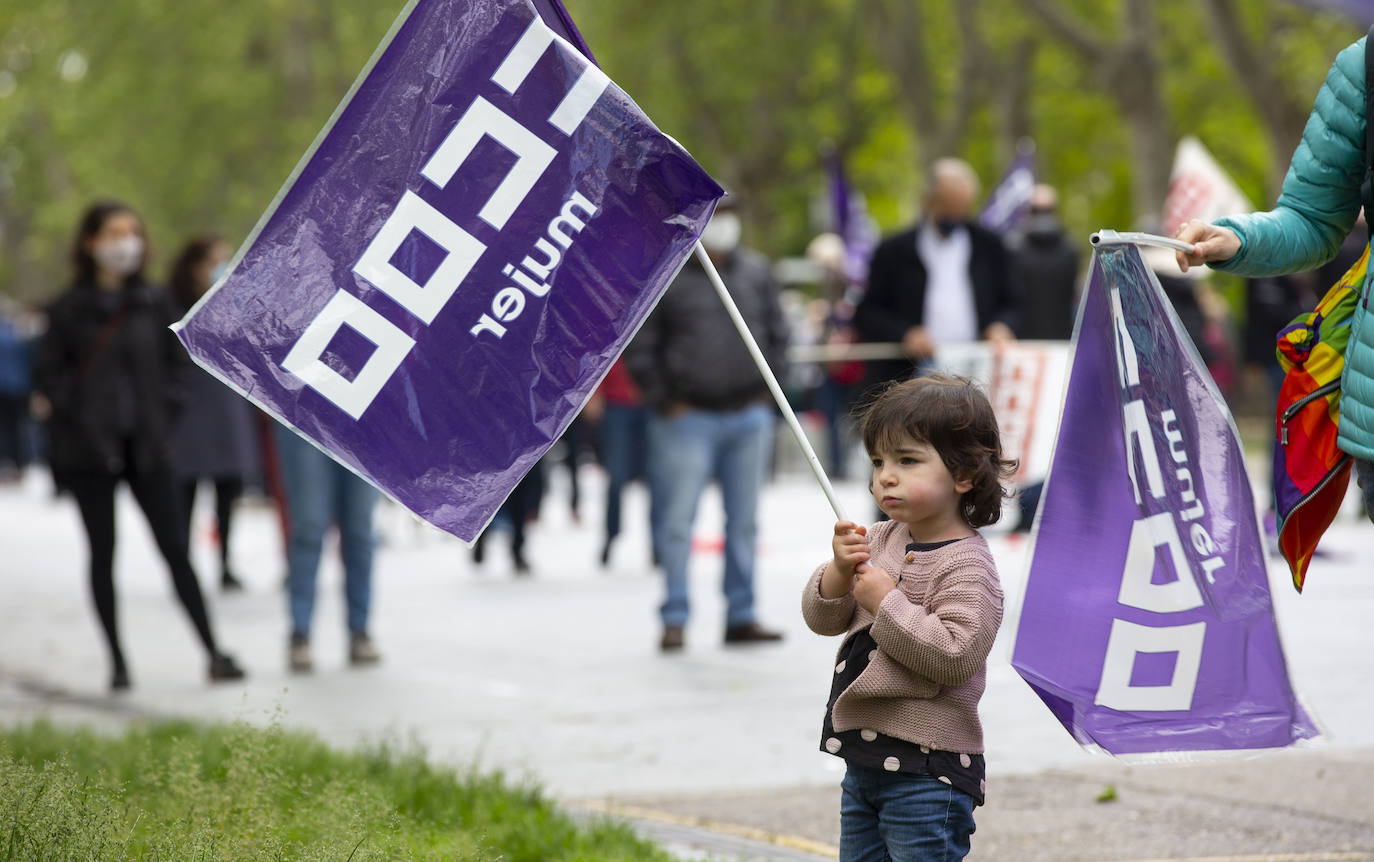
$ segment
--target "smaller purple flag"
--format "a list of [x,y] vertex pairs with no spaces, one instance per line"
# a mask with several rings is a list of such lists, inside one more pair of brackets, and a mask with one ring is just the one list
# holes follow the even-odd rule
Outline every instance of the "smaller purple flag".
[[222,280],[176,328],[195,361],[427,521],[471,542],[510,492],[569,425],[688,256],[723,190],[563,34],[581,40],[557,0],[518,0],[413,0]]
[[832,231],[844,241],[845,255],[845,275],[852,285],[862,285],[866,282],[869,263],[878,238],[862,198],[854,194],[846,176],[842,153],[831,147],[825,155],[826,168],[829,174],[829,197],[831,208]]
[[1217,390],[1157,281],[1133,245],[1099,246],[1081,305],[1075,348],[1057,443],[1041,504],[1013,653],[1013,665],[1076,740],[1114,754],[1283,747],[1318,733],[1294,695],[1273,614],[1266,563],[1241,443]]
[[982,226],[997,233],[1005,233],[1017,226],[1029,211],[1032,192],[1036,183],[1036,175],[1033,144],[1024,140],[1018,148],[1016,155],[996,187],[990,192],[976,221]]

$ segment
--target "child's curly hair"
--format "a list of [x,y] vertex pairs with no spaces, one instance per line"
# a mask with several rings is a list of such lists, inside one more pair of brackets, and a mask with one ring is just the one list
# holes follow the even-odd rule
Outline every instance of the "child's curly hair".
[[972,488],[961,496],[960,511],[965,520],[975,528],[997,523],[1001,516],[1003,499],[1012,496],[1006,485],[1017,470],[1017,461],[1003,458],[997,419],[985,394],[969,379],[941,373],[935,373],[887,386],[864,408],[860,424],[864,446],[870,454],[879,449],[894,448],[908,438],[935,448],[953,478],[972,481]]

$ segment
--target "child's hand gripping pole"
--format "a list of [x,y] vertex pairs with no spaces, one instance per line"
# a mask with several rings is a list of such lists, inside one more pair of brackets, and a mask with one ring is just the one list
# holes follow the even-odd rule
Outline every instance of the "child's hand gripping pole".
[[771,369],[705,249],[698,240],[695,247],[695,253],[726,309],[792,432],[815,476],[827,498],[837,519],[845,520],[831,483]]

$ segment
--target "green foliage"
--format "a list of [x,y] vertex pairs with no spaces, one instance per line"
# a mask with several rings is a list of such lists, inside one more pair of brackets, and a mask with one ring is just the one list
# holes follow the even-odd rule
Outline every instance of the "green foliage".
[[68,276],[64,258],[80,211],[93,199],[111,197],[127,201],[145,216],[154,245],[164,266],[187,233],[217,229],[235,242],[247,234],[335,107],[399,11],[399,6],[332,0],[301,4],[279,0],[250,0],[230,6],[211,0],[133,0],[103,4],[90,0],[47,0],[33,4],[6,4],[0,8],[0,244],[0,277],[10,293],[33,298],[55,294]]
[[534,787],[509,785],[498,775],[456,774],[430,766],[419,752],[380,746],[353,753],[336,753],[311,736],[239,725],[206,727],[179,722],[139,727],[116,739],[39,723],[0,734],[0,858],[58,860],[390,860],[413,859],[454,860],[668,860],[668,856],[635,838],[626,828],[607,822],[581,828],[556,811]]
[[[610,75],[744,202],[750,243],[773,255],[796,254],[827,224],[820,152],[828,142],[844,153],[851,180],[883,229],[893,229],[916,215],[923,163],[950,152],[968,158],[989,186],[1000,176],[1021,134],[1035,139],[1042,176],[1062,189],[1066,217],[1074,233],[1134,226],[1132,136],[1111,82],[1022,3],[999,0],[705,0],[691,3],[645,3],[640,0],[566,0],[565,4]],[[212,0],[46,0],[0,4],[0,292],[37,300],[56,293],[69,275],[65,257],[76,217],[93,198],[115,196],[132,203],[147,219],[162,268],[188,232],[214,228],[236,243],[247,235],[402,9],[403,2],[244,0],[228,5]],[[1160,0],[1153,4],[1168,138],[1197,134],[1259,207],[1272,201],[1289,152],[1277,152],[1253,100],[1220,50],[1197,0]],[[1309,105],[1335,53],[1359,35],[1349,22],[1280,0],[1234,0],[1235,15],[1281,85],[1276,97]],[[1124,0],[1047,0],[1104,45],[1125,37]],[[1025,69],[1012,61],[1022,47],[1029,52]]]

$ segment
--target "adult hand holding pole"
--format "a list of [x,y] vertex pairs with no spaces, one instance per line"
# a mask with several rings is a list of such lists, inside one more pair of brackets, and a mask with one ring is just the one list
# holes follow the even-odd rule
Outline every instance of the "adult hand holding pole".
[[1193,253],[1176,251],[1176,259],[1181,270],[1186,272],[1190,266],[1198,266],[1210,262],[1216,262],[1228,260],[1240,250],[1240,241],[1237,235],[1230,229],[1195,219],[1186,222],[1180,227],[1176,235],[1176,239],[1193,245]]

